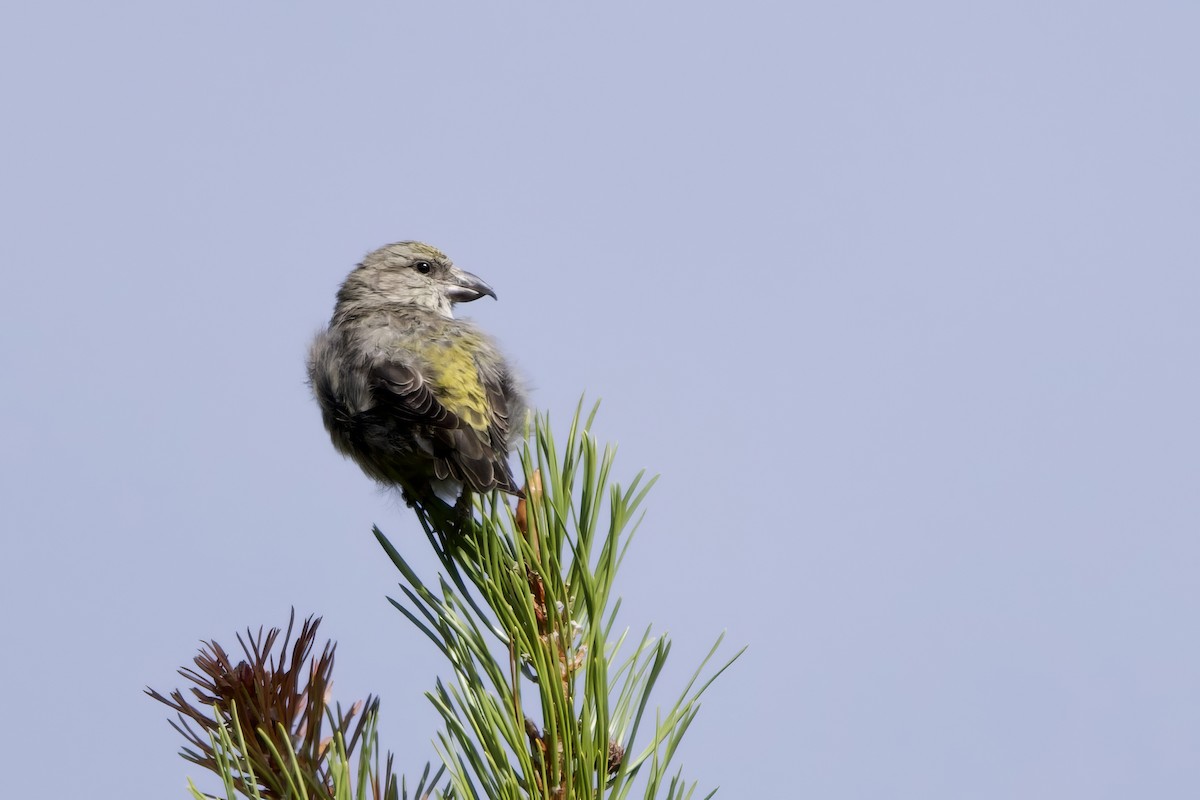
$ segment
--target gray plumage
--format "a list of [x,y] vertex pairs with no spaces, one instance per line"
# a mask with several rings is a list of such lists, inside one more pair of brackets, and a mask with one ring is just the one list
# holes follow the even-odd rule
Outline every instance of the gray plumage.
[[453,304],[496,295],[482,280],[456,267],[442,252],[419,242],[399,242],[370,253],[341,286],[329,328],[316,336],[309,353],[308,378],[336,450],[355,460],[367,475],[384,485],[401,487],[407,501],[427,505],[439,487],[456,483],[476,493],[495,489],[520,494],[508,463],[509,449],[525,422],[526,400],[520,383],[491,338],[468,321],[453,319]]

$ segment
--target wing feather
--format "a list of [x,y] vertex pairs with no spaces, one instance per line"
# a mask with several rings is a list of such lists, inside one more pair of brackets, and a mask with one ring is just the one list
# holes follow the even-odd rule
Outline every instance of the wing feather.
[[400,362],[392,361],[375,365],[370,371],[373,396],[381,408],[374,410],[377,416],[388,416],[414,426],[428,426],[433,440],[434,473],[437,478],[453,477],[463,481],[476,491],[485,492],[495,488],[511,493],[519,493],[507,462],[508,419],[501,388],[485,384],[489,408],[489,429],[476,430],[439,401],[432,387],[416,369]]

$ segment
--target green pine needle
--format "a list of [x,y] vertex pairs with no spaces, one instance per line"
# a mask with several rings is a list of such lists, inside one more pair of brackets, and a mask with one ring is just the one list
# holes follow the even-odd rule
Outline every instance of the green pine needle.
[[474,519],[450,537],[425,527],[443,568],[436,592],[418,575],[378,529],[374,532],[401,575],[404,601],[391,601],[444,654],[452,666],[456,682],[427,695],[445,722],[438,749],[455,792],[464,798],[626,798],[638,778],[647,797],[689,798],[697,786],[667,772],[683,736],[699,710],[699,698],[741,651],[700,680],[724,637],[720,636],[671,707],[656,710],[653,729],[644,743],[638,734],[670,652],[670,641],[647,630],[628,655],[620,655],[629,633],[615,625],[620,601],[612,591],[632,537],[644,517],[642,506],[656,479],[639,472],[625,487],[610,481],[616,450],[598,446],[590,431],[598,405],[583,420],[581,400],[561,448],[557,447],[546,415],[534,418],[521,457],[527,488],[523,504],[524,527],[499,495],[476,499]]

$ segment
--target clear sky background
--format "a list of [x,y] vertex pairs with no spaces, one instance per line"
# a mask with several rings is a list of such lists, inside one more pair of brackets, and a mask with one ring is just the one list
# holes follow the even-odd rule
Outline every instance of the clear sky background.
[[180,741],[142,687],[173,688],[201,640],[286,621],[289,608],[325,615],[323,633],[338,640],[337,698],[383,695],[383,740],[411,775],[430,757],[437,718],[422,696],[443,668],[431,645],[384,601],[398,578],[369,533],[378,522],[428,574],[433,561],[408,512],[333,452],[304,382],[303,356],[345,273],[370,249],[401,238],[431,241],[499,292],[462,310],[495,334],[529,378],[537,405],[564,422],[581,394],[604,399],[597,434],[621,445],[616,474],[662,473],[620,586],[627,623],[669,629],[676,643],[664,682],[664,703],[721,631],[750,651],[711,691],[680,755],[686,775],[730,798],[1162,798],[1200,795],[1200,376],[1200,7],[1193,3],[507,3],[503,7],[402,3],[9,3],[0,14],[2,285],[0,425],[5,796],[184,797],[184,776],[205,777],[175,756]]

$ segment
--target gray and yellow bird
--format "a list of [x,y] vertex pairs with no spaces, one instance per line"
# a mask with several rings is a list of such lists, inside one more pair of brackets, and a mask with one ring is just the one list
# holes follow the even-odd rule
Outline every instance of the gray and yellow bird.
[[407,502],[427,510],[436,497],[498,490],[520,495],[508,462],[510,448],[525,423],[526,403],[523,387],[493,341],[472,323],[453,318],[453,305],[496,293],[477,277],[458,268],[441,251],[420,242],[398,242],[371,252],[349,275],[341,287],[329,327],[317,335],[310,348],[307,375],[336,450],[356,461],[366,474],[383,485],[400,487]]

